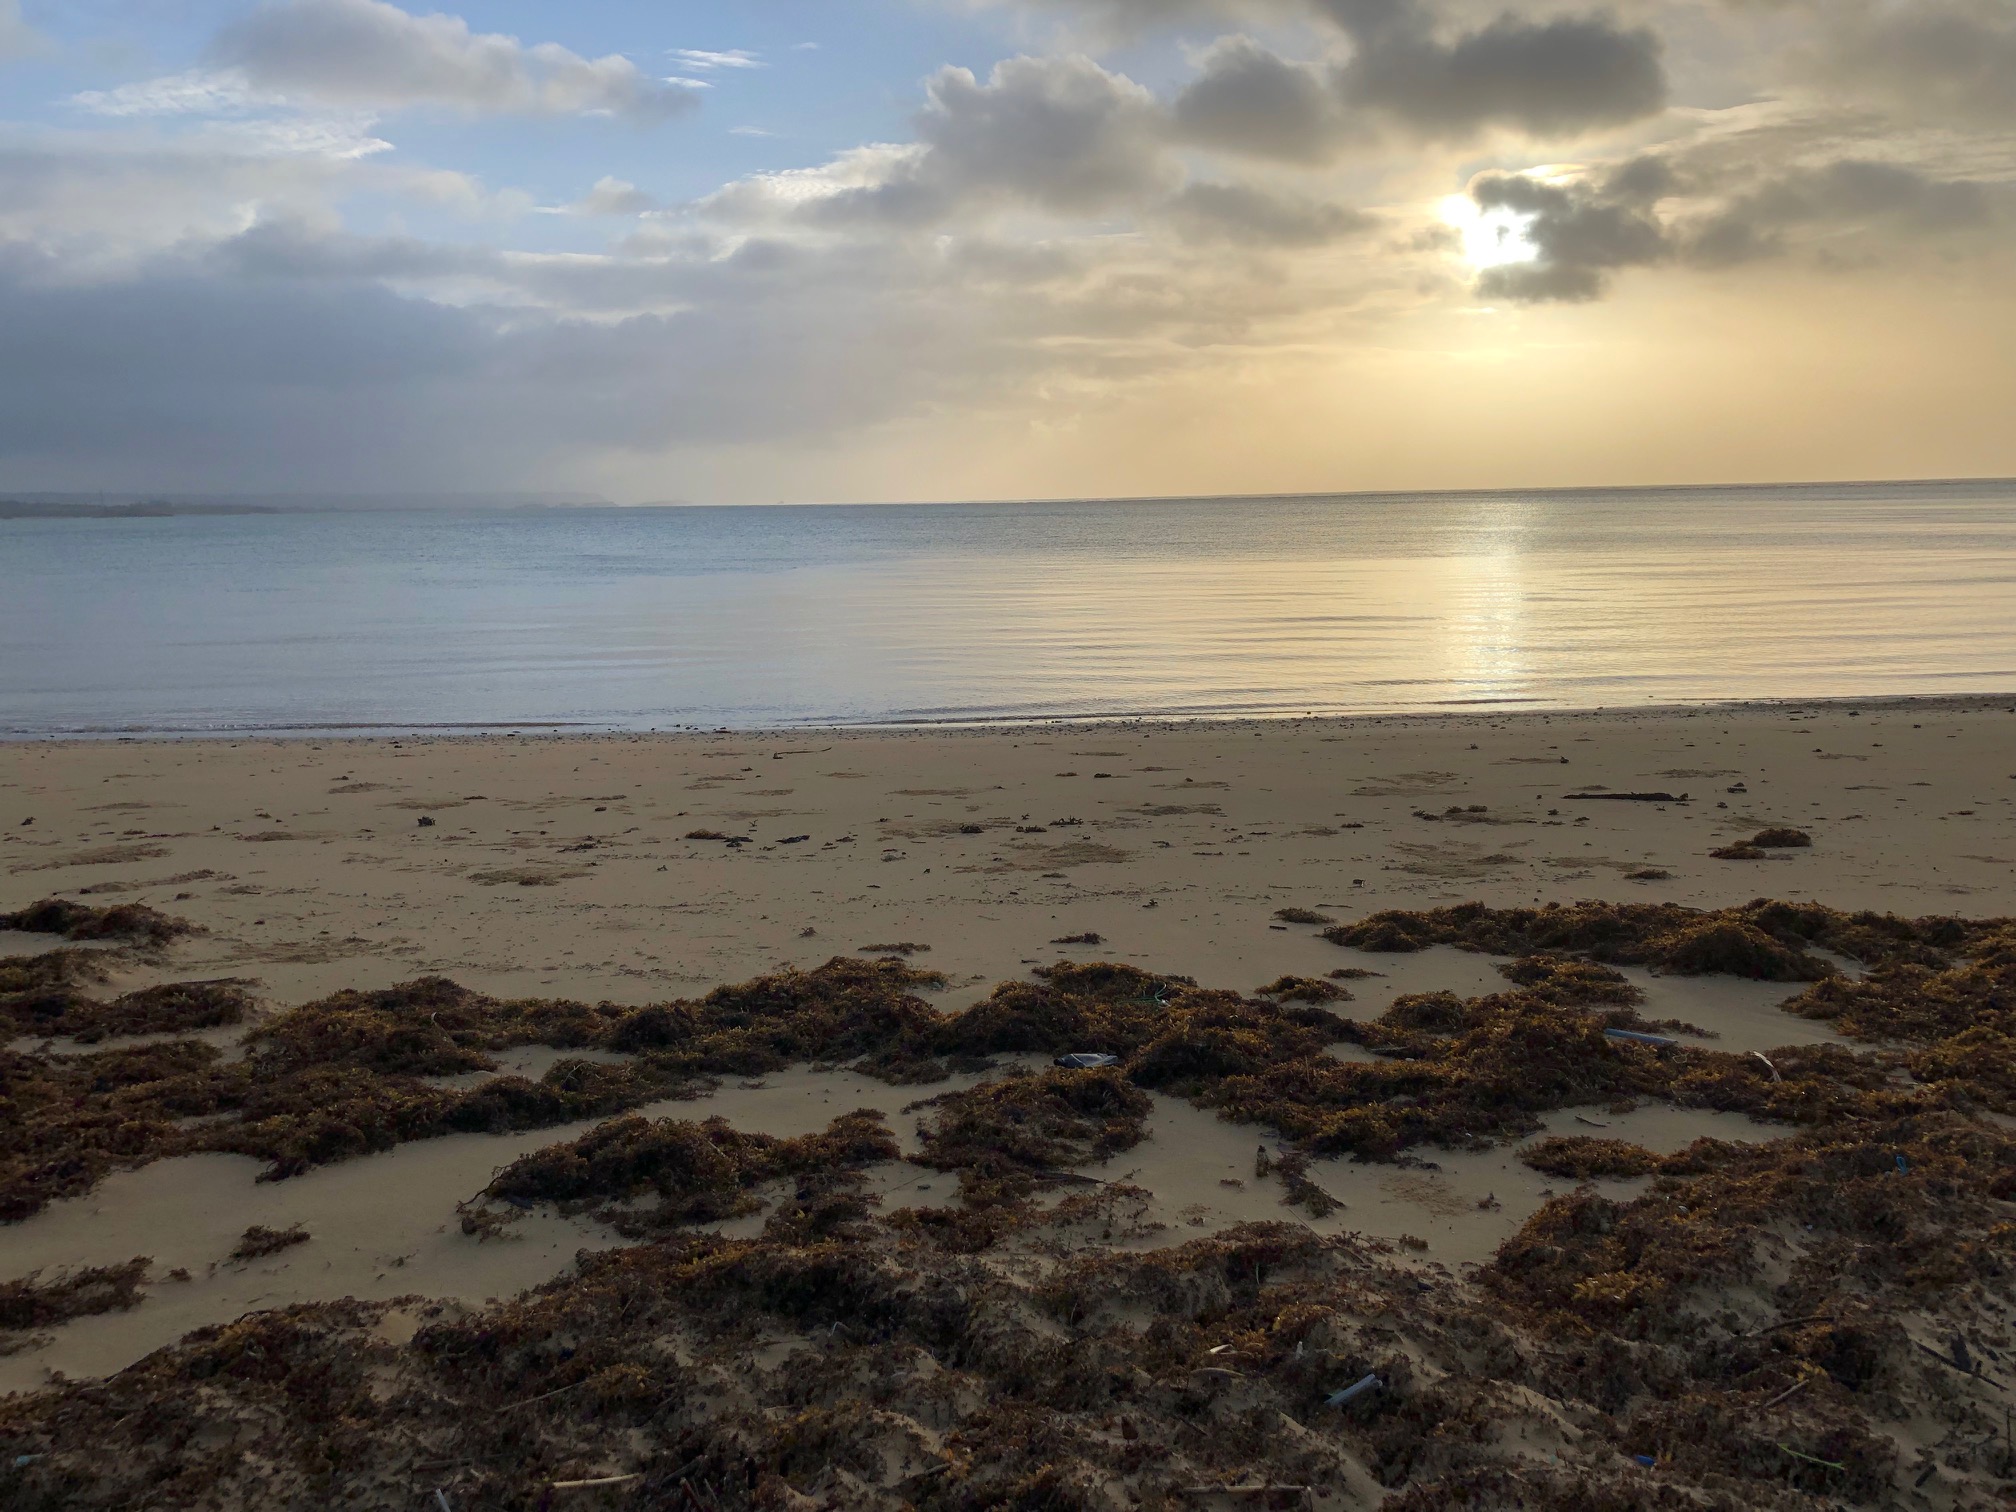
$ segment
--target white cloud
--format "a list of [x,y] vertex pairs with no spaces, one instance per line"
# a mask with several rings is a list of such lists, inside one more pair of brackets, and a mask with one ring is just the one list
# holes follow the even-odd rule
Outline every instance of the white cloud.
[[108,90],[87,91],[71,96],[69,103],[94,114],[115,118],[182,115],[225,115],[261,108],[283,107],[288,103],[286,95],[255,90],[241,70],[194,71],[131,83]]
[[632,183],[612,176],[603,176],[583,198],[563,208],[563,213],[580,216],[635,216],[648,213],[660,208],[658,200]]
[[678,66],[704,71],[758,69],[767,67],[758,54],[739,49],[720,51],[693,49],[673,49],[670,54]]
[[240,75],[253,90],[316,103],[388,109],[433,106],[473,113],[545,116],[605,114],[636,120],[659,120],[694,108],[692,88],[646,76],[631,60],[616,54],[590,60],[554,43],[526,44],[508,35],[474,33],[462,19],[444,14],[416,16],[380,0],[283,0],[265,5],[223,31],[213,47],[213,62]]

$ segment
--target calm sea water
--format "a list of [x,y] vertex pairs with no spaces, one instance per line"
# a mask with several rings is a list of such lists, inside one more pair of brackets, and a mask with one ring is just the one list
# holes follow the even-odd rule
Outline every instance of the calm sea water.
[[0,521],[0,733],[575,725],[631,729],[1049,717],[1254,715],[2005,691],[2016,688],[2016,482],[964,506],[555,511]]

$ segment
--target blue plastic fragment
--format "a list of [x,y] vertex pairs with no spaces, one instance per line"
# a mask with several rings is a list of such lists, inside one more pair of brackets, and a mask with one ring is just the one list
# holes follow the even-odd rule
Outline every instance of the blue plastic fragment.
[[1894,1155],[1896,1168],[1899,1172],[1908,1174],[1909,1170],[1909,1165],[1907,1159],[1902,1153]]
[[1657,1463],[1656,1457],[1644,1454],[1638,1454],[1633,1456],[1636,1463],[1645,1468],[1655,1468]]
[[1343,1406],[1363,1395],[1382,1387],[1383,1383],[1376,1374],[1369,1374],[1354,1384],[1333,1394],[1326,1399],[1326,1405],[1334,1408]]
[[1642,1044],[1658,1048],[1671,1048],[1678,1043],[1674,1038],[1613,1028],[1604,1030],[1606,1038],[1614,1040]]

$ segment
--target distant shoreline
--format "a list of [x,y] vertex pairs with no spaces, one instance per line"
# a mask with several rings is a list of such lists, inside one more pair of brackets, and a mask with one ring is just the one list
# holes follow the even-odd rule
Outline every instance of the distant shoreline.
[[0,519],[92,519],[159,518],[182,516],[243,516],[280,514],[287,512],[270,506],[221,504],[175,504],[171,503],[87,504],[21,502],[0,500]]

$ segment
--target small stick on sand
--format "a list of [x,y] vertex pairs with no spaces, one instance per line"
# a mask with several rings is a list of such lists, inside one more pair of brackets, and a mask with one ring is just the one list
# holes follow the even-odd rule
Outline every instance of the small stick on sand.
[[1767,1411],[1792,1397],[1806,1388],[1809,1383],[1809,1379],[1803,1378],[1764,1404],[1759,1410]]
[[499,1414],[536,1404],[573,1390],[587,1383],[594,1378],[590,1376],[535,1397],[509,1404],[497,1410]]
[[1832,1314],[1811,1315],[1789,1320],[1785,1320],[1751,1332],[1743,1337],[1759,1337],[1785,1329],[1816,1322],[1832,1322]]
[[1914,1345],[1931,1357],[1958,1373],[1971,1379],[1983,1382],[2006,1394],[2008,1388],[1994,1378],[1977,1370],[1969,1370],[1950,1357],[1918,1341],[1913,1340]]
[[621,1475],[566,1481],[558,1481],[550,1483],[549,1490],[563,1490],[602,1487],[623,1484],[644,1478],[642,1472]]

